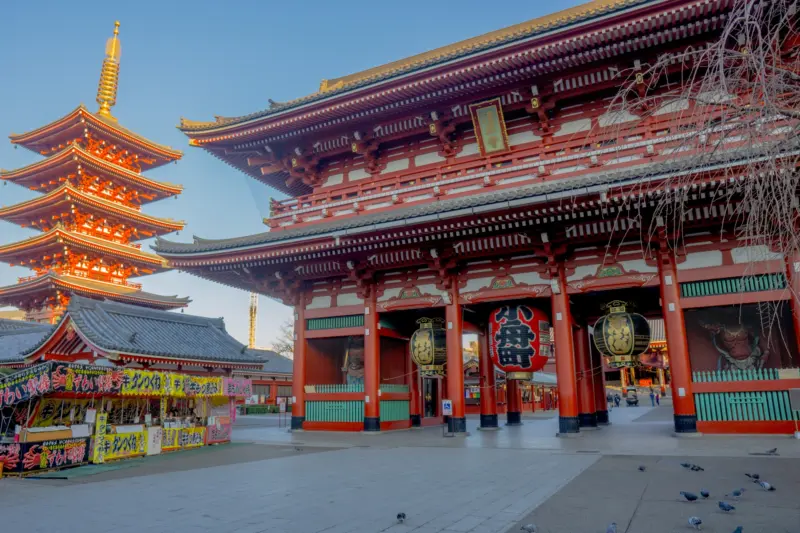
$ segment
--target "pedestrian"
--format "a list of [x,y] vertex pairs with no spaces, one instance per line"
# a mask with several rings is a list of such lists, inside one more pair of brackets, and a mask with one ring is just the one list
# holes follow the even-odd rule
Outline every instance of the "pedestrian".
[[619,407],[621,400],[621,398],[619,394],[615,394],[614,397],[614,401],[615,407]]
[[655,394],[651,388],[649,396],[651,400],[651,406],[655,407]]
[[614,401],[612,396],[610,392],[607,392],[607,396],[606,399],[609,407],[609,411],[613,409],[613,403]]
[[656,405],[660,406],[660,394],[658,393],[656,393],[655,397]]

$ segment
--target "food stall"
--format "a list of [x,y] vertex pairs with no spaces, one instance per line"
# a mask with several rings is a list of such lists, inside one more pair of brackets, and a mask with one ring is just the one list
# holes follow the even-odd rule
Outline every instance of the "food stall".
[[251,395],[252,385],[247,379],[91,365],[51,361],[24,369],[0,380],[0,461],[6,474],[23,475],[93,462],[100,463],[229,442],[236,398]]

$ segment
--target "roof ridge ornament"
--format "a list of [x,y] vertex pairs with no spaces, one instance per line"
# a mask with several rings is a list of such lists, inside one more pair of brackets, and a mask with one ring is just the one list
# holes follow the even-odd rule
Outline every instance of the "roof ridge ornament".
[[119,65],[121,53],[121,43],[118,37],[120,22],[115,20],[115,26],[113,36],[107,40],[105,51],[105,57],[101,72],[96,101],[100,105],[96,115],[115,121],[117,119],[111,115],[111,108],[116,104],[116,100],[119,72]]

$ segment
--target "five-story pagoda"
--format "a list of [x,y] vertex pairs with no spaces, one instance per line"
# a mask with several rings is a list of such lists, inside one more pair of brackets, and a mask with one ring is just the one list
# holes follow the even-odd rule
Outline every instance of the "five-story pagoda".
[[131,303],[164,310],[187,306],[189,299],[148,293],[129,279],[166,270],[166,262],[157,255],[143,251],[137,241],[183,229],[183,222],[146,215],[140,210],[143,204],[180,194],[182,186],[149,180],[142,172],[181,159],[182,152],[152,142],[121,127],[111,113],[116,97],[121,48],[117,21],[113,37],[108,40],[97,95],[98,111],[94,114],[82,105],[62,118],[30,132],[10,136],[11,142],[43,155],[46,159],[16,170],[0,170],[0,180],[26,187],[43,194],[35,199],[0,209],[0,219],[40,231],[39,235],[20,242],[0,245],[0,260],[15,266],[25,266],[35,271],[32,276],[19,279],[17,284],[0,288],[0,306],[13,306],[26,311],[30,320],[53,322],[65,308],[72,294]]

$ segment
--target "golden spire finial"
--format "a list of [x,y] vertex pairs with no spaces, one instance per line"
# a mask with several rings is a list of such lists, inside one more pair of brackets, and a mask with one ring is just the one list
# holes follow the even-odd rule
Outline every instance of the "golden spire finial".
[[97,114],[109,119],[116,120],[111,114],[111,107],[115,106],[119,73],[119,64],[121,53],[121,43],[118,38],[120,22],[115,20],[115,26],[112,38],[107,39],[105,51],[105,58],[103,62],[96,101],[100,105]]

